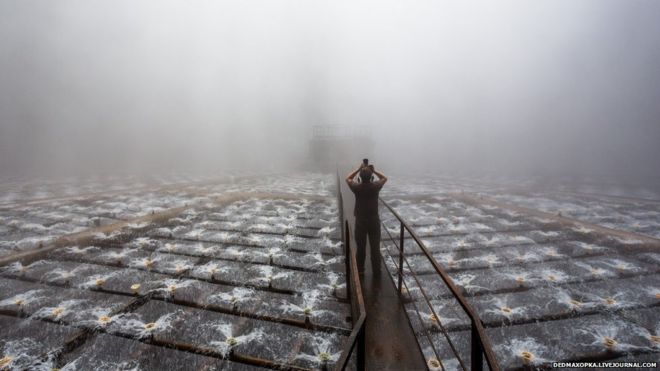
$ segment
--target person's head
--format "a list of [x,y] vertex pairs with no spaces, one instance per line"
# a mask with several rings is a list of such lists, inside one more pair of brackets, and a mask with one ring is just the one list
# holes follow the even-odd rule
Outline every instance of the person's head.
[[371,167],[365,166],[360,171],[359,175],[362,182],[363,183],[370,183],[373,175],[373,170]]

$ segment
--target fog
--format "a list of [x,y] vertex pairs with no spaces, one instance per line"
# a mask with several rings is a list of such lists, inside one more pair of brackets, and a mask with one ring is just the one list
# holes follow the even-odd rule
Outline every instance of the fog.
[[376,147],[366,155],[378,166],[392,172],[441,172],[448,171],[553,174],[586,174],[634,177],[660,177],[660,1],[356,1],[334,2],[306,1],[60,1],[0,0],[0,175],[127,171],[131,172],[172,171],[216,172],[231,169],[258,171],[300,170],[309,165],[309,142],[312,125],[370,125]]

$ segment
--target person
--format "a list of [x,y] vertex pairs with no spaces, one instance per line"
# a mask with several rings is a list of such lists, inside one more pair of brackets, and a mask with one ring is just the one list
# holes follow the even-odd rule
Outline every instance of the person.
[[[349,187],[354,194],[356,199],[354,212],[355,220],[354,235],[357,246],[357,259],[359,274],[364,275],[365,258],[367,237],[369,242],[372,268],[374,275],[380,273],[380,236],[381,232],[379,215],[378,211],[379,193],[383,186],[387,181],[387,177],[380,172],[376,171],[373,165],[369,165],[366,158],[361,165],[347,176],[346,181]],[[359,174],[360,182],[353,179]],[[377,181],[373,179],[374,173],[378,177]]]

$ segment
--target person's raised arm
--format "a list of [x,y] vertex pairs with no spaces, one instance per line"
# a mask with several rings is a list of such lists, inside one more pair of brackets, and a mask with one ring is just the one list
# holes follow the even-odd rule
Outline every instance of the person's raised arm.
[[387,177],[382,173],[376,170],[372,166],[372,169],[374,173],[379,179],[379,184],[380,182],[382,186],[383,185],[387,182]]
[[362,168],[362,165],[347,175],[346,181],[348,185],[351,185],[353,182],[354,177],[359,173]]

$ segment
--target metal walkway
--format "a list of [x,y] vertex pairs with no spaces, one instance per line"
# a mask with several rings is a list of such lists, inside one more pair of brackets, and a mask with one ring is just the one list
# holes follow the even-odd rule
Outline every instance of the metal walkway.
[[[381,267],[379,276],[374,276],[370,266],[369,255],[365,260],[366,269],[362,283],[364,294],[367,314],[366,331],[366,370],[422,370],[427,369],[423,356],[416,344],[416,339],[394,285],[388,276],[388,271],[384,265],[382,259],[380,261]],[[344,216],[353,230],[354,224],[354,218],[352,214],[355,202],[355,197],[342,179],[340,179],[341,192],[344,194],[343,201]]]

